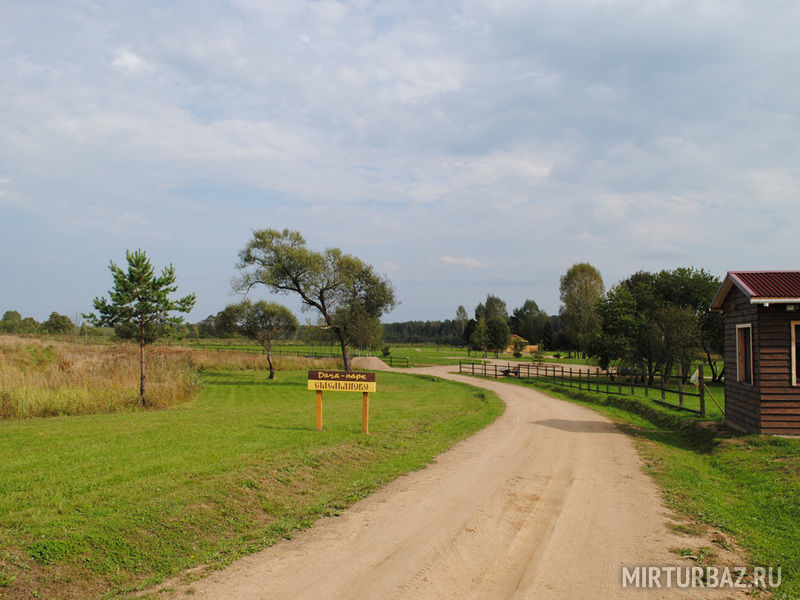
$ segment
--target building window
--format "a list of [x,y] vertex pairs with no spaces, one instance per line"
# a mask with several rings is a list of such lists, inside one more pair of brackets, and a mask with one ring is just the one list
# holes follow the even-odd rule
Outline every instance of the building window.
[[750,324],[736,325],[737,343],[737,381],[752,385],[753,381],[752,373],[753,369],[752,334],[752,328]]
[[796,386],[800,385],[800,321],[791,321],[791,365],[792,369],[791,376],[792,385]]

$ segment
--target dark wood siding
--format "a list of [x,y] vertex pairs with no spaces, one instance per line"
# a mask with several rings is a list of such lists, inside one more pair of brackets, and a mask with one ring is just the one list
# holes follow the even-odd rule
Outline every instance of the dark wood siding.
[[[800,319],[800,313],[787,312],[784,305],[774,305],[767,307],[751,304],[746,296],[734,285],[723,303],[725,336],[725,361],[726,421],[735,426],[751,432],[800,435],[800,387],[792,385],[791,352],[791,321]],[[750,324],[752,329],[753,363],[753,385],[737,382],[737,325]]]
[[800,388],[792,385],[791,352],[791,322],[799,319],[796,312],[787,312],[784,305],[772,305],[768,307],[760,306],[758,310],[760,341],[757,351],[760,357],[761,370],[760,375],[761,433],[800,434]]
[[[758,397],[759,368],[758,346],[758,310],[740,290],[734,286],[729,293],[723,304],[725,336],[725,368],[726,420],[732,425],[753,432],[760,432],[761,421]],[[753,362],[753,385],[737,382],[737,338],[736,327],[741,324],[750,324],[752,328]]]

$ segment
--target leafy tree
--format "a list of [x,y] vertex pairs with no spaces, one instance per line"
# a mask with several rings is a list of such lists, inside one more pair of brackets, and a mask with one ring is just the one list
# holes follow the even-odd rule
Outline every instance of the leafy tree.
[[488,293],[485,304],[479,303],[475,310],[475,319],[479,321],[480,317],[485,319],[487,323],[493,318],[498,317],[508,320],[508,314],[505,302],[498,297]]
[[40,330],[40,325],[34,318],[30,317],[26,317],[21,320],[19,327],[18,333],[31,334],[36,333]]
[[713,295],[709,290],[715,286],[708,283],[709,275],[693,269],[678,269],[654,274],[642,271],[635,273],[612,288],[597,306],[602,322],[602,333],[594,339],[592,353],[599,357],[602,365],[606,366],[611,360],[620,359],[631,365],[643,365],[651,382],[659,370],[668,380],[674,364],[682,365],[684,375],[688,374],[691,362],[702,345],[702,322]]
[[531,300],[526,300],[521,307],[514,309],[510,321],[510,327],[512,332],[522,337],[532,344],[540,344],[544,338],[545,332],[550,324],[550,319],[548,315],[538,307],[535,301]]
[[47,333],[54,334],[67,334],[72,332],[75,330],[75,326],[71,319],[65,315],[62,315],[56,312],[52,312],[49,317],[48,320],[42,323],[42,327]]
[[357,347],[366,349],[370,352],[381,344],[383,335],[383,327],[378,317],[365,317],[355,321],[352,336],[352,342]]
[[468,315],[464,306],[460,304],[457,309],[454,323],[455,333],[459,338],[463,338],[469,319]]
[[93,306],[99,314],[91,313],[83,316],[94,326],[113,326],[117,336],[124,339],[134,339],[140,346],[140,399],[142,407],[146,407],[146,379],[144,357],[144,347],[160,337],[167,334],[182,322],[182,317],[171,315],[176,312],[188,313],[195,304],[195,294],[190,294],[176,301],[170,300],[169,295],[177,290],[175,273],[172,264],[164,268],[160,276],[156,276],[152,266],[144,251],[140,250],[133,252],[126,250],[128,270],[124,271],[111,261],[109,267],[113,277],[113,289],[109,290],[110,301],[99,297],[94,299]]
[[702,269],[690,268],[678,268],[673,271],[665,270],[656,275],[655,284],[658,294],[674,306],[691,311],[695,315],[697,322],[696,334],[700,345],[706,356],[714,381],[718,381],[721,375],[711,354],[722,354],[724,350],[724,335],[722,314],[710,311],[710,304],[721,284],[719,278]]
[[549,317],[543,324],[543,328],[542,335],[541,339],[539,343],[539,349],[552,349],[555,347],[554,342],[555,335],[553,330],[552,321]]
[[204,338],[213,338],[220,337],[220,333],[217,329],[216,319],[216,315],[210,315],[196,324],[199,337]]
[[474,319],[470,319],[467,323],[463,335],[463,339],[467,346],[468,356],[471,355],[471,351],[474,350],[472,337],[479,322]]
[[480,318],[479,320],[475,321],[475,325],[471,333],[470,340],[470,346],[471,350],[486,352],[489,345],[489,333],[487,324],[484,318]]
[[385,341],[396,343],[426,343],[452,345],[465,344],[463,333],[458,335],[456,320],[444,319],[446,320],[393,322],[395,323],[382,323],[382,336]]
[[565,337],[571,349],[577,349],[586,353],[589,342],[599,329],[600,323],[596,310],[597,303],[602,297],[604,293],[604,287],[601,275],[596,268],[587,263],[579,263],[572,266],[560,280],[560,298],[563,305],[560,312]]
[[297,320],[288,308],[276,303],[269,303],[263,300],[255,303],[247,300],[238,304],[230,305],[221,311],[225,316],[222,320],[227,331],[240,333],[258,342],[266,350],[269,369],[269,379],[273,379],[275,371],[272,359],[272,339],[280,339],[289,337],[297,331],[298,325]]
[[13,310],[9,310],[4,313],[2,320],[0,320],[0,331],[7,333],[19,333],[22,321],[21,314],[17,311]]
[[241,319],[244,303],[229,305],[215,315],[209,316],[206,320],[205,327],[212,328],[216,337],[230,337],[241,334],[247,336],[247,334],[240,329],[239,320]]
[[233,285],[237,290],[245,291],[261,283],[277,293],[296,293],[301,299],[305,309],[315,309],[325,324],[337,337],[341,347],[345,370],[352,371],[349,349],[351,341],[373,319],[377,319],[396,305],[393,287],[390,282],[374,273],[373,268],[354,256],[344,254],[340,249],[330,248],[321,253],[309,250],[304,239],[298,231],[265,229],[254,231],[252,238],[240,253],[238,267],[245,272]]
[[507,320],[500,315],[496,315],[487,321],[488,347],[495,352],[495,356],[498,357],[500,352],[505,350],[508,346],[510,342],[510,331]]

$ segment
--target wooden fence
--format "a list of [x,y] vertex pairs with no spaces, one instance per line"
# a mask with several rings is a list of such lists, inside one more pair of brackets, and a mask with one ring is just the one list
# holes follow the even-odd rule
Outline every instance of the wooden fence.
[[381,360],[389,365],[390,367],[399,366],[410,367],[410,362],[408,357],[395,357],[389,356],[387,357],[381,357]]
[[[309,358],[337,358],[341,359],[341,351],[335,351],[320,352],[314,351],[297,351],[274,349],[271,354],[278,356],[295,356]],[[204,350],[238,352],[266,354],[265,350],[258,346],[245,346],[231,347],[208,345],[200,345],[194,344],[186,347]],[[408,357],[390,357],[381,357],[381,359],[391,367],[398,366],[410,367],[410,362]],[[373,354],[357,349],[351,352],[351,358],[373,356]]]
[[[262,354],[266,354],[266,350],[259,346],[241,346],[231,347],[208,345],[192,344],[183,346],[187,348],[214,351],[240,352]],[[341,352],[331,351],[324,352],[310,351],[296,351],[277,349],[273,349],[271,353],[275,356],[292,356],[310,358],[341,358]],[[372,356],[371,354],[354,349],[351,353],[351,358],[367,356]]]
[[[504,365],[459,361],[459,373],[464,373],[489,377],[513,377],[531,379],[538,379],[559,385],[597,393],[625,395],[638,395],[636,390],[643,390],[645,397],[650,398],[654,393],[653,401],[658,404],[706,417],[705,385],[699,385],[696,392],[687,390],[680,372],[677,377],[678,384],[677,389],[666,386],[662,377],[659,385],[649,385],[647,377],[632,371],[623,373],[616,370],[603,370],[598,367],[553,365],[542,363],[508,363]],[[699,411],[684,405],[687,397],[699,398]],[[698,367],[698,381],[703,382],[703,364]],[[637,383],[641,379],[643,383]]]

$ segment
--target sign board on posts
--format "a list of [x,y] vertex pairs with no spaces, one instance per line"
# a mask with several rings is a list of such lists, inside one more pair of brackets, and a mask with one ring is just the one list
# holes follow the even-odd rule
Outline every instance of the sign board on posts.
[[308,371],[308,389],[318,391],[338,391],[361,392],[376,392],[376,374],[364,372],[328,371],[312,371]]
[[338,391],[361,392],[363,400],[362,413],[362,430],[364,434],[369,434],[369,392],[376,392],[376,374],[363,372],[329,371],[319,371],[313,370],[308,372],[308,389],[316,392],[316,427],[317,431],[322,431],[322,399],[323,391]]

